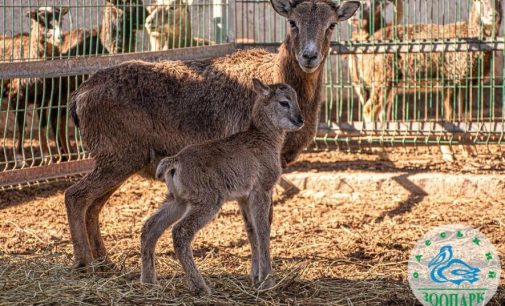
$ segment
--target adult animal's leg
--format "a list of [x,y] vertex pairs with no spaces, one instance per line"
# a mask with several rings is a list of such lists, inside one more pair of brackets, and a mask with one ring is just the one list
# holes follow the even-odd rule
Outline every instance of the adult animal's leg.
[[106,253],[100,233],[98,215],[103,205],[114,190],[132,174],[142,168],[142,164],[137,162],[132,158],[126,161],[116,160],[111,160],[103,161],[98,158],[94,169],[80,181],[69,188],[65,193],[65,202],[72,241],[73,243],[75,264],[77,268],[86,268],[95,259],[104,258]]

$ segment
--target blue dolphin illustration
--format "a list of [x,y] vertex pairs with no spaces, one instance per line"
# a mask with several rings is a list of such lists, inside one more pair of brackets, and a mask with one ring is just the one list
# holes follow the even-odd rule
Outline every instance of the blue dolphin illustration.
[[449,282],[454,284],[459,285],[466,281],[471,284],[479,280],[478,275],[481,269],[471,266],[462,260],[453,258],[453,253],[452,246],[447,245],[442,247],[437,255],[429,262],[428,267],[431,268],[430,276],[431,280],[437,283],[445,283]]

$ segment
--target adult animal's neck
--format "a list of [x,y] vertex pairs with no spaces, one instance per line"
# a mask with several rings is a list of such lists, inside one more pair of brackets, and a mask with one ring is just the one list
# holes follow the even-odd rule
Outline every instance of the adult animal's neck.
[[306,116],[308,112],[313,112],[318,110],[320,99],[322,83],[322,74],[325,58],[318,69],[312,73],[306,73],[300,68],[293,51],[289,50],[288,46],[289,42],[289,38],[280,46],[276,61],[277,61],[275,78],[275,82],[280,83],[286,83],[292,86],[296,90],[300,107],[303,115]]

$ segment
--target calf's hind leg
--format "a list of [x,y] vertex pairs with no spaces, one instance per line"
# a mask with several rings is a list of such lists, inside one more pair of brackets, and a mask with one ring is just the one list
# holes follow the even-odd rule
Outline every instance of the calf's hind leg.
[[191,247],[192,241],[196,233],[212,220],[212,219],[218,212],[222,204],[222,200],[216,198],[198,202],[191,201],[188,212],[185,215],[173,228],[173,240],[175,252],[187,277],[188,285],[190,290],[197,294],[210,294],[210,290],[207,286],[202,276],[198,270],[195,264]]
[[172,194],[169,194],[162,207],[146,221],[142,229],[141,238],[141,257],[142,261],[141,272],[141,281],[145,283],[156,283],[156,276],[154,259],[155,247],[158,240],[167,228],[173,224],[181,218],[186,210],[188,206],[177,202]]

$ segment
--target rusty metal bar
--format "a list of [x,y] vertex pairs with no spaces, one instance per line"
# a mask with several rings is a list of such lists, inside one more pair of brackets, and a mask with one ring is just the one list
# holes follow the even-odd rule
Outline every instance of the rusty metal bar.
[[347,122],[335,123],[330,126],[323,124],[319,127],[319,132],[327,132],[331,131],[337,133],[344,133],[349,135],[353,134],[357,136],[362,136],[362,133],[372,133],[379,134],[385,132],[414,133],[426,134],[441,133],[447,133],[456,134],[460,133],[467,134],[505,134],[505,122],[429,122],[416,121],[410,122],[375,122],[357,121],[355,122]]
[[321,137],[326,134],[335,134],[344,137],[362,137],[374,135],[403,135],[422,136],[440,134],[449,134],[454,136],[465,135],[501,135],[505,134],[505,122],[349,122],[335,123],[330,126],[321,123],[317,135]]
[[11,170],[0,172],[0,187],[16,185],[21,184],[64,177],[82,174],[91,171],[94,165],[94,160],[90,159],[66,162],[58,164],[54,164],[38,167],[15,170]]
[[40,61],[34,61],[10,63],[0,63],[0,79],[43,77],[57,77],[90,74],[102,69],[114,66],[130,60],[140,60],[152,62],[167,60],[180,60],[185,61],[217,57],[232,53],[236,50],[235,45],[231,43],[219,45],[202,47],[183,48],[154,52],[117,54],[112,56],[88,57]]
[[[345,44],[337,42],[332,42],[330,52],[331,55],[346,54],[373,54],[396,53],[414,53],[437,52],[468,52],[491,51],[501,51],[505,50],[504,37],[499,37],[493,40],[479,39],[470,38],[454,40],[443,40],[421,41],[399,41],[395,42],[389,41],[375,41],[367,43],[360,42],[355,44]],[[237,46],[241,48],[256,47],[261,47],[270,48],[280,46],[280,43],[241,43]]]
[[468,38],[462,38],[458,40],[443,40],[421,41],[405,41],[392,43],[392,41],[376,41],[365,44],[349,45],[343,44],[336,42],[332,43],[330,54],[370,54],[393,53],[419,53],[442,52],[460,52],[503,51],[505,46],[503,36],[495,40],[491,40]]

